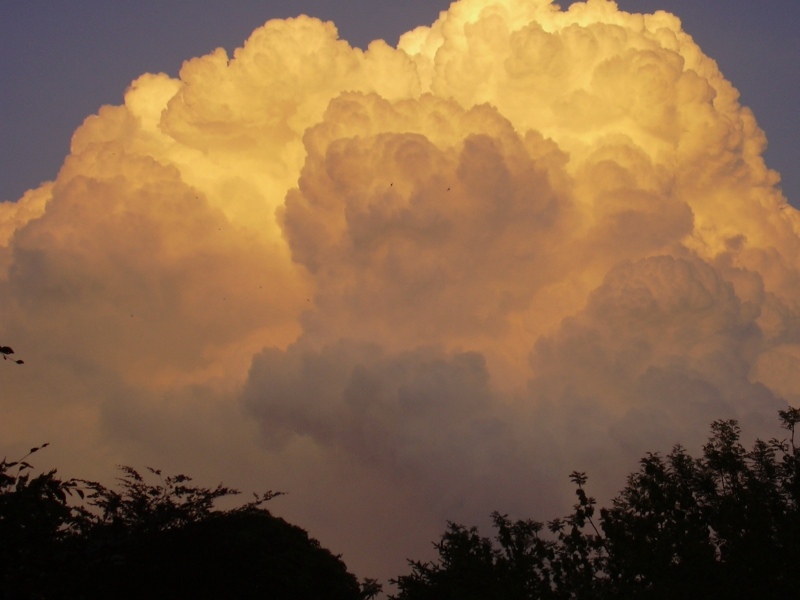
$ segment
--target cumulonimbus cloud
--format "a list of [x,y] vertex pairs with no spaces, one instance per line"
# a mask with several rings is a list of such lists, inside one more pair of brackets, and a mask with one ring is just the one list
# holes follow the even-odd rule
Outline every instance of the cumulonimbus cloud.
[[737,417],[752,434],[773,435],[774,411],[800,398],[799,216],[777,189],[778,176],[762,160],[766,139],[733,87],[670,14],[628,15],[606,0],[591,0],[562,11],[547,0],[460,0],[435,22],[405,34],[395,49],[378,40],[363,52],[338,39],[334,25],[306,17],[266,23],[232,57],[222,50],[185,62],[179,79],[147,74],[134,81],[122,106],[106,107],[82,124],[57,179],[0,208],[0,296],[3,306],[2,341],[25,350],[26,366],[4,375],[2,436],[9,451],[46,438],[62,451],[60,466],[101,477],[116,463],[156,463],[250,488],[279,487],[293,492],[282,511],[338,551],[362,574],[397,575],[407,555],[419,556],[447,518],[477,523],[495,508],[526,516],[552,516],[569,501],[566,474],[575,468],[598,474],[600,495],[613,493],[643,451],[700,443],[711,419]]

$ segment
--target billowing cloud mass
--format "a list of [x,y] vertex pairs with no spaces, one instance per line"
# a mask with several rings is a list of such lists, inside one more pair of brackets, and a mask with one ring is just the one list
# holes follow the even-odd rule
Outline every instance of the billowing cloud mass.
[[571,503],[569,471],[588,470],[595,495],[607,500],[645,451],[700,446],[713,419],[739,418],[747,435],[776,436],[776,410],[800,401],[800,218],[777,189],[778,175],[763,164],[765,137],[731,85],[670,14],[625,14],[608,0],[590,0],[563,11],[546,0],[460,0],[434,23],[403,35],[396,49],[378,40],[362,51],[337,38],[336,26],[307,17],[265,23],[230,57],[223,49],[185,62],[178,79],[147,73],[132,83],[122,106],[105,106],[79,128],[57,179],[0,208],[0,341],[24,353],[25,367],[3,369],[0,432],[7,455],[47,440],[55,450],[49,460],[71,475],[109,479],[115,464],[147,464],[257,491],[272,488],[290,492],[271,507],[316,535],[362,576],[399,575],[406,557],[423,557],[447,520],[482,524],[495,508],[518,517],[553,518]]

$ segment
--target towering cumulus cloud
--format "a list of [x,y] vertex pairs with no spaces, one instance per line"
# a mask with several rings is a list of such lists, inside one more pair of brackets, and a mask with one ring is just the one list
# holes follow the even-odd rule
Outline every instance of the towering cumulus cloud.
[[494,508],[521,516],[553,517],[570,502],[567,472],[586,469],[601,499],[615,490],[643,451],[701,443],[711,419],[740,418],[748,435],[774,435],[775,410],[800,401],[800,218],[776,187],[778,176],[760,158],[767,140],[733,87],[669,14],[625,14],[608,0],[590,0],[563,11],[547,0],[460,0],[431,25],[404,34],[396,49],[378,40],[362,51],[339,39],[334,25],[306,17],[263,24],[232,57],[222,50],[185,62],[179,79],[147,74],[132,82],[123,106],[105,107],[82,124],[57,179],[0,208],[0,341],[25,351],[26,366],[4,371],[0,431],[8,455],[32,442],[51,441],[60,468],[85,477],[108,477],[114,464],[149,464],[251,489],[277,488],[291,492],[272,508],[310,530],[362,575],[397,575],[406,556],[422,556],[447,519],[480,524]]

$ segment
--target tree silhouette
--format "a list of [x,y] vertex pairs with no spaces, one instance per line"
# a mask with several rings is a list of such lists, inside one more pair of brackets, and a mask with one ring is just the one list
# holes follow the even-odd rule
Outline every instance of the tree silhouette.
[[466,598],[472,600],[554,598],[795,598],[800,588],[800,510],[800,453],[794,442],[794,430],[800,420],[800,410],[792,408],[779,412],[781,426],[791,433],[790,440],[756,441],[749,452],[740,442],[740,428],[735,420],[715,421],[701,457],[693,458],[679,445],[665,457],[651,452],[641,459],[639,470],[629,476],[626,486],[609,507],[596,511],[595,500],[585,493],[586,474],[574,472],[571,476],[578,497],[571,514],[545,524],[534,521],[510,522],[506,516],[494,513],[495,540],[479,536],[477,529],[451,524],[436,545],[439,560],[426,563],[410,561],[411,572],[394,580],[398,590],[395,600]]
[[[513,521],[499,513],[493,513],[494,539],[481,536],[477,529],[451,523],[436,546],[439,556],[435,562],[409,561],[411,572],[392,581],[397,587],[396,600],[514,600],[578,598],[796,598],[800,582],[800,452],[793,436],[800,419],[800,409],[779,411],[780,425],[790,433],[789,440],[756,441],[750,451],[741,444],[737,421],[715,421],[700,458],[693,458],[679,445],[665,456],[648,452],[610,507],[597,510],[595,500],[586,493],[587,475],[572,472],[577,500],[570,515],[546,523],[530,520]],[[214,501],[239,492],[221,485],[214,488],[197,487],[185,475],[167,476],[149,467],[145,475],[125,466],[114,490],[91,481],[59,478],[54,470],[34,476],[28,457],[48,445],[42,444],[17,461],[0,460],[0,589],[4,598],[120,598],[213,597],[350,600],[374,598],[382,589],[376,580],[357,581],[342,562],[301,529],[272,515],[262,506],[279,493],[267,492],[234,509],[217,510]]]

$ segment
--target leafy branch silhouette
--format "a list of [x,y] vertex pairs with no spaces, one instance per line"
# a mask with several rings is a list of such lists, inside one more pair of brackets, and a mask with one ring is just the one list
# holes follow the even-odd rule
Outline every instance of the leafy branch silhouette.
[[14,354],[14,350],[8,346],[0,346],[0,353],[4,360],[9,360],[14,363],[21,365],[24,364],[24,361],[20,359],[12,359],[8,357],[13,354]]

